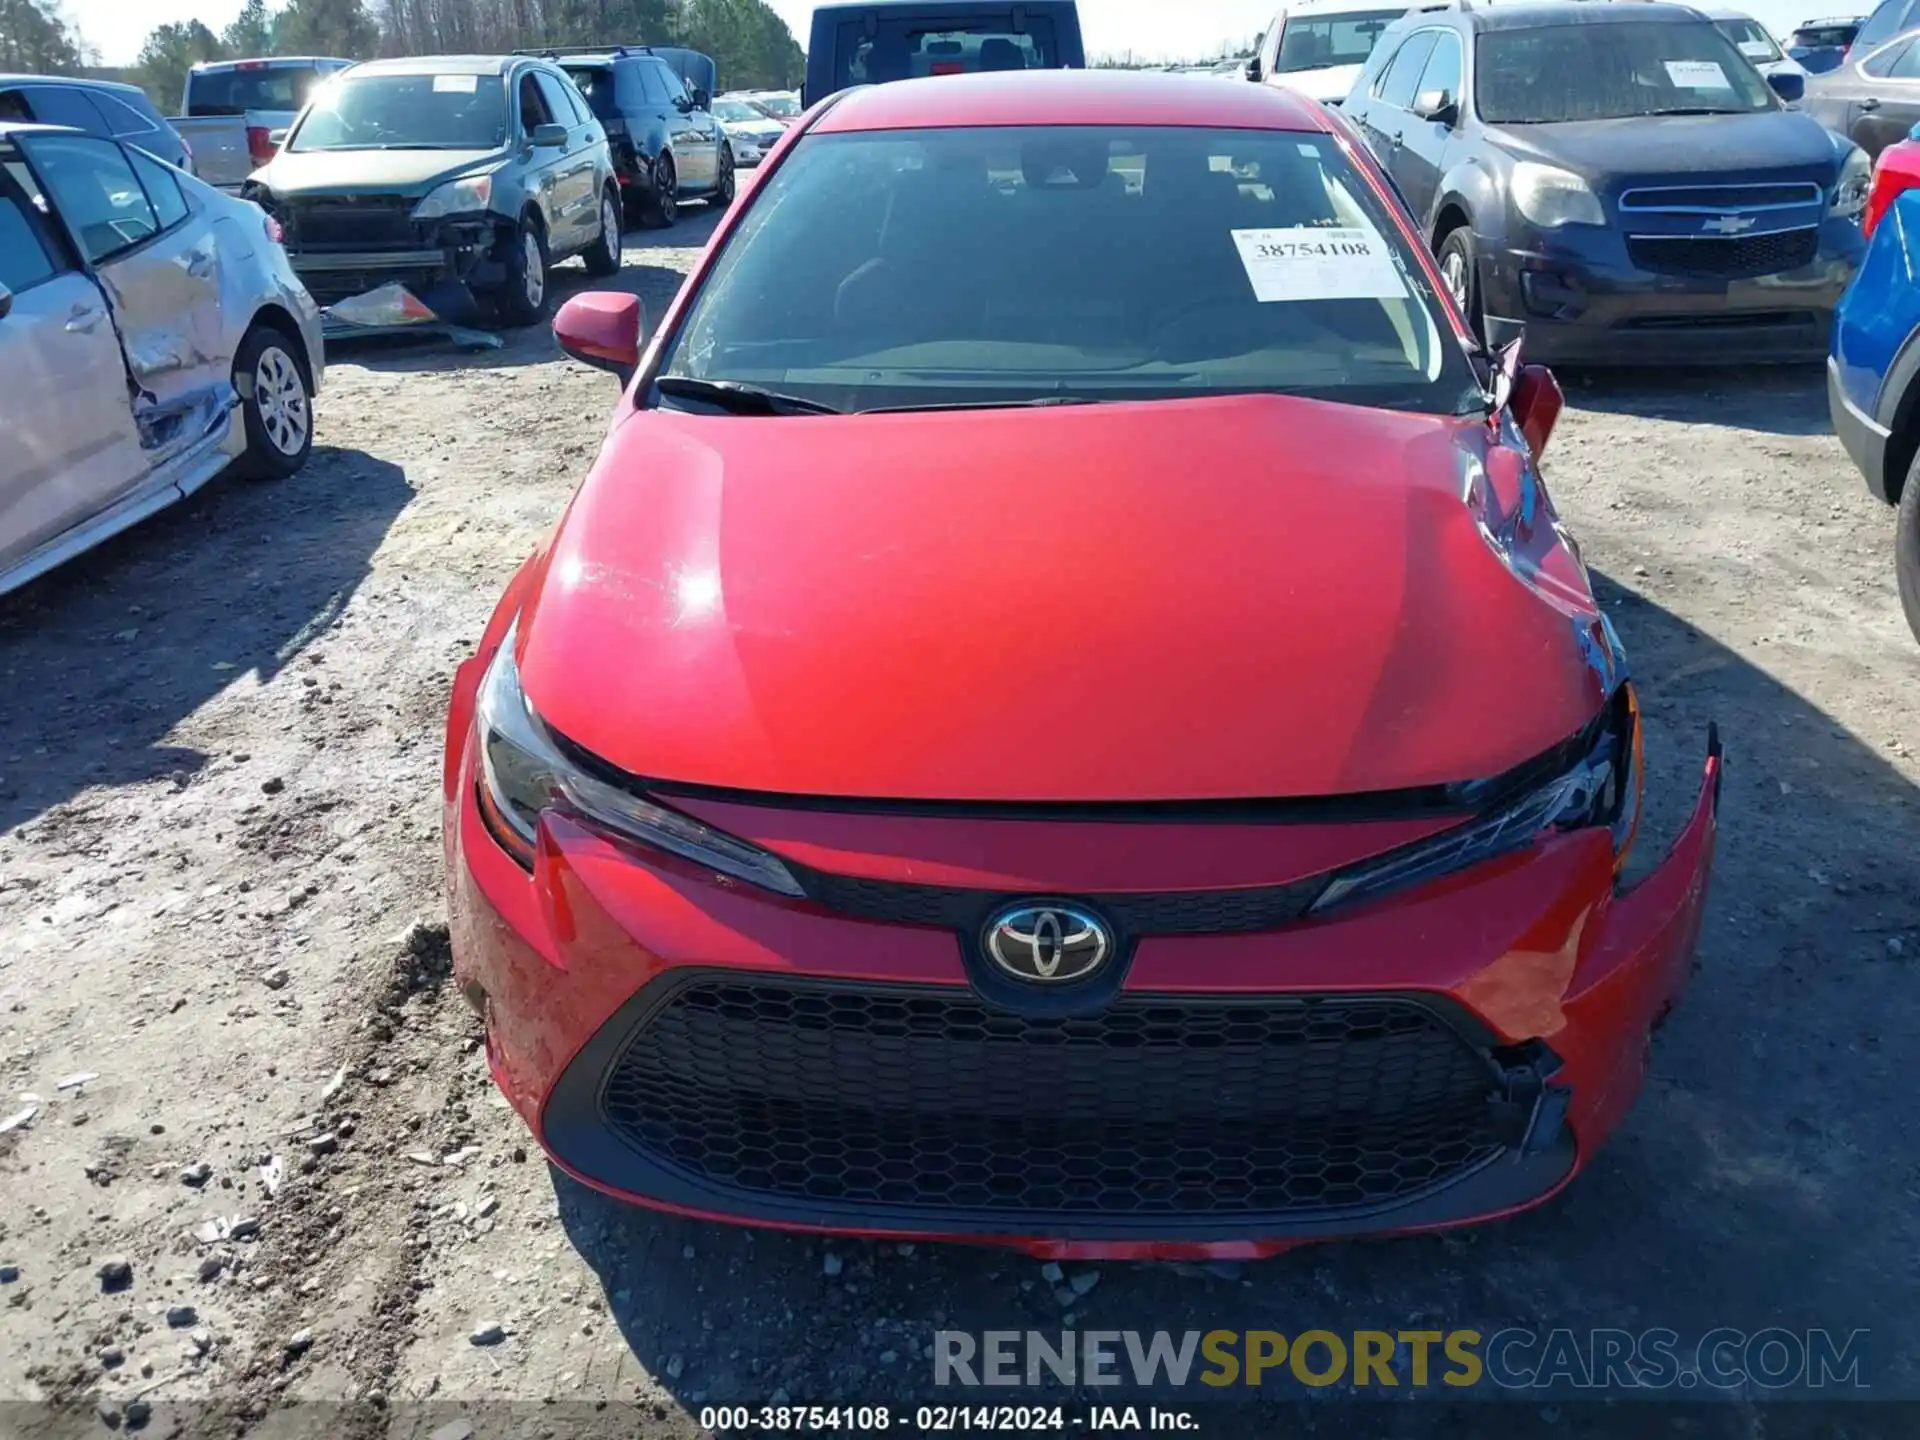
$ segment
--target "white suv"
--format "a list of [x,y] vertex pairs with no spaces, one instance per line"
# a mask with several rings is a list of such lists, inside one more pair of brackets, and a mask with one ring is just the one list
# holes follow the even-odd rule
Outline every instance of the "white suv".
[[1412,9],[1458,8],[1452,3],[1369,5],[1363,0],[1299,0],[1278,12],[1261,41],[1258,55],[1247,67],[1248,78],[1298,91],[1322,103],[1337,105],[1343,102],[1384,29]]

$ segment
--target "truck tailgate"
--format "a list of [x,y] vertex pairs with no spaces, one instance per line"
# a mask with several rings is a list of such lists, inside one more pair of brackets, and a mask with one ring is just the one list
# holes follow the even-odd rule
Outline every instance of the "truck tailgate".
[[229,116],[175,117],[169,121],[193,152],[195,173],[205,182],[229,190],[237,190],[254,169],[247,138],[248,116]]

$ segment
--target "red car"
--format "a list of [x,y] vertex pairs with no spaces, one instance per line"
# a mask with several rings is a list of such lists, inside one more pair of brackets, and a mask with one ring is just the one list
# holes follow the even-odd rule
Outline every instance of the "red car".
[[610,1195],[685,1214],[791,1229],[1003,1242],[1046,1256],[1258,1256],[1304,1240],[1445,1226],[1517,1211],[1557,1192],[1618,1123],[1640,1087],[1649,1034],[1687,977],[1714,846],[1720,758],[1712,736],[1691,818],[1670,854],[1631,888],[1621,878],[1641,810],[1640,717],[1615,638],[1534,468],[1560,404],[1548,374],[1477,354],[1382,175],[1330,113],[1280,90],[1069,70],[902,82],[835,95],[787,133],[650,339],[632,296],[579,296],[555,323],[564,348],[630,379],[594,470],[510,588],[456,687],[448,725],[445,826],[456,977],[484,1019],[492,1074],[558,1167]]

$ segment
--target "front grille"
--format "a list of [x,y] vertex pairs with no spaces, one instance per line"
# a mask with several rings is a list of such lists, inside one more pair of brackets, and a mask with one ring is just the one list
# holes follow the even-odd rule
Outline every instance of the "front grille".
[[734,1191],[790,1200],[997,1213],[1011,1218],[1125,1216],[1297,1216],[1399,1205],[1476,1170],[1504,1149],[1494,1123],[1496,1076],[1490,1059],[1425,1002],[1407,997],[1122,997],[1100,1015],[1043,1019],[990,1008],[964,989],[702,976],[676,987],[617,1054],[604,1078],[599,1107],[609,1128],[656,1163]]
[[[1278,928],[1304,916],[1330,880],[1322,875],[1288,885],[1224,890],[1094,895],[1077,900],[1097,910],[1125,936],[1252,932]],[[814,902],[849,917],[888,923],[928,926],[971,932],[979,928],[997,906],[1020,897],[1012,893],[897,883],[795,868],[802,887]]]
[[287,226],[288,244],[298,248],[351,250],[412,247],[419,242],[410,214],[414,203],[402,200],[337,200],[297,201],[288,206],[283,221]]
[[1628,257],[1634,266],[1648,272],[1726,278],[1754,277],[1798,269],[1814,261],[1818,246],[1818,230],[1811,227],[1736,237],[1676,237],[1630,236],[1627,240]]
[[1623,211],[1652,211],[1710,213],[1773,209],[1820,203],[1825,198],[1822,186],[1811,182],[1639,187],[1621,193],[1619,205]]

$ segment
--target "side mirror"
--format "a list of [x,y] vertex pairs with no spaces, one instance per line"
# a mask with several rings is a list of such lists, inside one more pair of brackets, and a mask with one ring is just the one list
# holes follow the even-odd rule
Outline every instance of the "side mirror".
[[1420,118],[1430,122],[1450,126],[1456,123],[1458,116],[1458,105],[1452,92],[1443,89],[1425,91],[1416,96],[1412,107],[1413,113]]
[[1512,391],[1510,406],[1515,422],[1527,441],[1536,461],[1542,456],[1564,406],[1563,392],[1549,369],[1541,364],[1522,366]]
[[1777,72],[1766,77],[1769,85],[1782,101],[1791,104],[1803,100],[1805,88],[1805,76],[1791,72]]
[[277,149],[283,146],[288,138],[289,128],[281,127],[269,131],[268,140],[270,145]]
[[564,302],[553,321],[553,333],[563,352],[580,362],[615,373],[625,385],[637,370],[646,324],[643,306],[638,296],[620,292],[593,291],[577,295]]
[[1261,62],[1259,56],[1255,55],[1247,61],[1244,73],[1248,81],[1257,83],[1261,81],[1263,77]]
[[712,98],[709,92],[702,87],[691,87],[690,98],[693,108],[697,110],[706,110],[710,108]]
[[530,137],[532,145],[538,148],[563,148],[568,142],[568,130],[566,126],[555,123],[535,125]]
[[4,283],[0,283],[0,319],[4,319],[10,312],[13,301],[13,293]]

